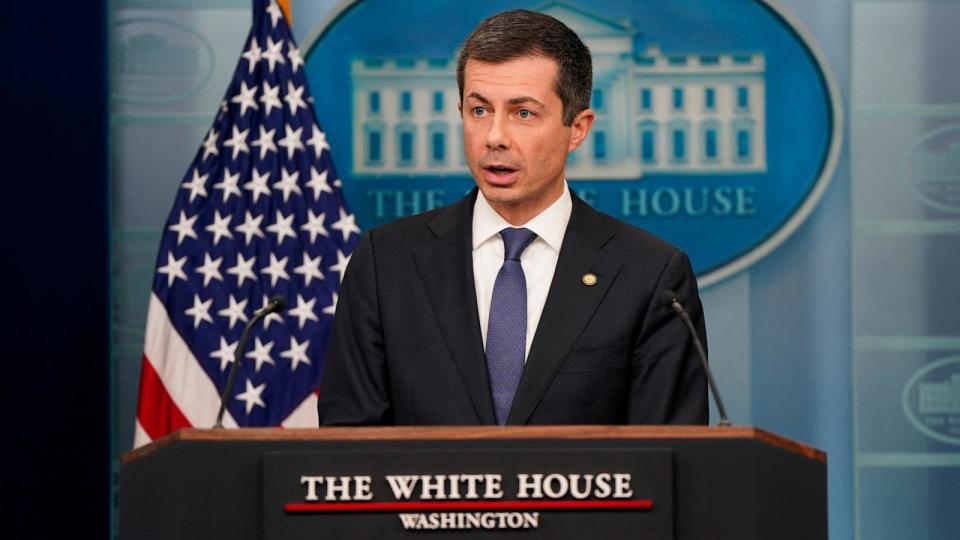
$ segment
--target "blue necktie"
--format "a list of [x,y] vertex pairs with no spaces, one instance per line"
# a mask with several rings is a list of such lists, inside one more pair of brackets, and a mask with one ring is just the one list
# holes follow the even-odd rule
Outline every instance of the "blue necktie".
[[496,420],[499,425],[505,424],[523,371],[525,354],[527,314],[527,293],[525,276],[520,261],[521,254],[538,235],[526,228],[505,228],[500,233],[504,243],[505,260],[496,277],[492,295],[487,336],[486,356]]

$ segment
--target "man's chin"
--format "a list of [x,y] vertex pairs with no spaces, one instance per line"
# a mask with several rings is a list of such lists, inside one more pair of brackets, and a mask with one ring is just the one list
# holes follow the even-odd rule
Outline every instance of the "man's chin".
[[483,181],[478,187],[488,201],[497,203],[508,204],[516,202],[522,198],[519,188],[515,184],[507,185],[494,185]]

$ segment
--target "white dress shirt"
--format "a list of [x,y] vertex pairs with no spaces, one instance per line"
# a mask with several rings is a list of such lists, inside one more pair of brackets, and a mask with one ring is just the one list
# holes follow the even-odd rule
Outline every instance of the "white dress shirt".
[[[536,233],[538,237],[521,253],[521,265],[524,271],[527,289],[527,322],[525,352],[525,360],[529,352],[555,271],[561,247],[572,209],[572,200],[565,181],[562,197],[527,223],[516,227],[526,228]],[[504,244],[499,232],[506,227],[514,227],[496,212],[479,191],[474,208],[472,227],[472,253],[478,312],[484,348],[486,344],[491,300],[496,277],[504,261]]]

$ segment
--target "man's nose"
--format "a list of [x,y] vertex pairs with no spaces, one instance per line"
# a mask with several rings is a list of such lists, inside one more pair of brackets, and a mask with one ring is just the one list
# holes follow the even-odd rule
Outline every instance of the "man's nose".
[[507,118],[503,114],[495,113],[490,123],[490,126],[486,136],[486,146],[491,149],[504,149],[509,148],[509,137],[508,128],[506,125]]

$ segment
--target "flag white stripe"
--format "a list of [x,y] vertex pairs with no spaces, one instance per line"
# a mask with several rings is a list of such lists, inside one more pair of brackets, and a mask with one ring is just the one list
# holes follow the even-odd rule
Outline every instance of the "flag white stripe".
[[138,418],[135,424],[134,443],[133,447],[137,448],[146,444],[152,441],[150,437],[143,428]]
[[[164,305],[155,293],[151,293],[148,311],[146,335],[144,348],[146,356],[161,380],[168,394],[192,426],[200,428],[211,427],[215,422],[220,402],[220,396],[215,386],[172,324]],[[222,423],[226,427],[237,427],[236,423],[227,410]]]
[[296,408],[288,416],[281,424],[283,428],[316,428],[319,424],[317,408],[318,399],[315,393],[310,393],[308,397]]

